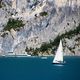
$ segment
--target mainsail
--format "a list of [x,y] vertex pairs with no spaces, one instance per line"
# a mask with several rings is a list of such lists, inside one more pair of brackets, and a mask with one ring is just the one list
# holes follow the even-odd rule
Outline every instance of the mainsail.
[[62,41],[60,40],[59,46],[57,50],[56,54],[54,58],[53,63],[62,63],[63,61],[63,52]]

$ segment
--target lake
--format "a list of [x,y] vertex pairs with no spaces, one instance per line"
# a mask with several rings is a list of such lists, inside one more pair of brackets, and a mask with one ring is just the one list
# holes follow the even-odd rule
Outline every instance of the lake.
[[63,65],[58,65],[52,64],[53,57],[49,57],[46,59],[41,59],[41,57],[28,57],[30,58],[26,57],[0,57],[0,80],[80,80],[80,57],[64,57],[64,60],[67,62]]

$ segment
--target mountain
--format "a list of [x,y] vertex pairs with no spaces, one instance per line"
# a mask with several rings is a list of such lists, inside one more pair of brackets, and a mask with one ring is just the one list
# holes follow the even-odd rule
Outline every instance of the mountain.
[[23,54],[27,51],[29,54],[34,55],[53,55],[56,50],[56,48],[60,39],[62,39],[65,53],[65,55],[80,55],[80,19],[80,0],[2,0],[0,3],[1,7],[0,8],[0,54],[3,55],[8,54],[11,52],[18,54]]

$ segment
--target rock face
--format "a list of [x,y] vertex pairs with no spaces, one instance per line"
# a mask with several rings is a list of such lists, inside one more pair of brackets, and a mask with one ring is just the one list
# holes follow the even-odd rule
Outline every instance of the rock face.
[[[13,52],[17,54],[24,54],[25,52],[26,47],[31,48],[29,47],[36,48],[36,47],[39,48],[43,42],[49,42],[49,40],[54,40],[57,36],[62,34],[71,30],[73,30],[79,25],[80,21],[80,0],[3,0],[3,2],[5,5],[4,7],[0,8],[0,52],[1,56],[3,52],[3,54],[8,54],[8,52]],[[66,42],[65,50],[64,50],[66,54],[64,55],[80,55],[80,34],[74,36],[70,39],[66,38],[64,39]],[[5,31],[3,30],[7,23],[9,19],[9,18],[20,19],[22,19],[25,24],[25,26],[21,28],[20,29],[19,31],[12,29],[9,31]],[[75,40],[78,39],[77,41]]]

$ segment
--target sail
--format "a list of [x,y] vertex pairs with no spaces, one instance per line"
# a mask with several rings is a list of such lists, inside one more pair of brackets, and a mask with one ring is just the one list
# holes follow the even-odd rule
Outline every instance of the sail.
[[59,63],[63,62],[63,52],[62,41],[60,40],[59,46],[57,50],[56,54],[54,58],[53,63]]

